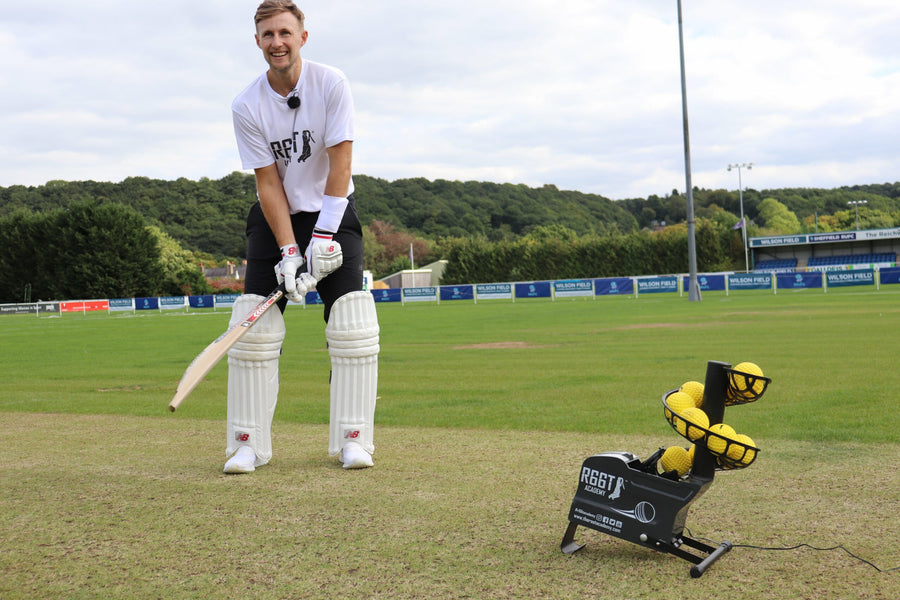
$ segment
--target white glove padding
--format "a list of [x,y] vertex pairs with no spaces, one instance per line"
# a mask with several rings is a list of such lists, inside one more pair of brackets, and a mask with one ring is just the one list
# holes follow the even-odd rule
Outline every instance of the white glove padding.
[[296,273],[303,267],[304,259],[300,252],[299,244],[292,244],[281,247],[282,259],[275,267],[276,277],[279,284],[284,283],[287,297],[293,302],[302,303],[307,292],[315,288],[316,280],[306,272]]
[[316,229],[306,250],[305,256],[309,272],[317,282],[336,270],[342,265],[343,259],[341,245],[331,238],[333,234]]

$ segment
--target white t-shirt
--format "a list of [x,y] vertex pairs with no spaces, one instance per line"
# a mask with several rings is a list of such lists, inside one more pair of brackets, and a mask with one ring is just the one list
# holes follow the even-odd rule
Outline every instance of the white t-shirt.
[[[275,163],[289,201],[291,213],[301,212],[316,212],[320,210],[330,163],[325,149],[347,140],[353,141],[353,102],[348,80],[342,72],[332,67],[304,59],[297,86],[286,99],[272,89],[265,72],[239,94],[232,103],[233,121],[238,148],[243,169],[255,169]],[[294,110],[288,106],[288,99],[295,95],[300,98],[300,106]],[[351,178],[348,195],[353,192],[354,186]]]

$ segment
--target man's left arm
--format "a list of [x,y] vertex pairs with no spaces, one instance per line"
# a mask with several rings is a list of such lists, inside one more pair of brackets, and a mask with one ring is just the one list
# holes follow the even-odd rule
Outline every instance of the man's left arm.
[[346,198],[348,193],[351,176],[352,150],[352,141],[346,140],[326,149],[329,159],[329,171],[324,192],[326,196]]
[[311,240],[306,252],[306,259],[309,271],[316,280],[320,280],[340,267],[343,259],[340,244],[333,240],[333,236],[338,230],[348,203],[347,197],[351,175],[352,151],[352,141],[346,140],[327,148],[329,160],[329,171],[327,176],[322,205]]

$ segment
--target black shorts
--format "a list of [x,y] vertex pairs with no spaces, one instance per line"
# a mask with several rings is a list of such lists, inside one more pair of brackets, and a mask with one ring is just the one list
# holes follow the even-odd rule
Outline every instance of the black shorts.
[[[338,298],[350,292],[363,290],[363,255],[362,228],[356,211],[354,199],[351,195],[339,229],[333,238],[342,246],[343,262],[341,267],[318,282],[317,290],[324,304],[324,318],[327,323],[331,307]],[[248,241],[246,274],[244,284],[244,293],[266,296],[278,285],[274,268],[281,259],[280,249],[262,211],[259,201],[251,207],[247,219],[246,233]],[[317,213],[294,213],[291,218],[296,240],[304,254],[318,217]],[[283,312],[288,300],[283,297],[278,306]]]

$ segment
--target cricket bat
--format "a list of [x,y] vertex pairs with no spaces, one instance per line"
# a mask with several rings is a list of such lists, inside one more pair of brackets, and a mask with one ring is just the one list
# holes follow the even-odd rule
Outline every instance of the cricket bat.
[[175,394],[168,407],[173,413],[183,401],[212,369],[243,336],[263,314],[278,302],[285,294],[285,288],[283,282],[262,301],[238,322],[231,326],[221,335],[206,347],[189,365],[185,371],[176,389]]

